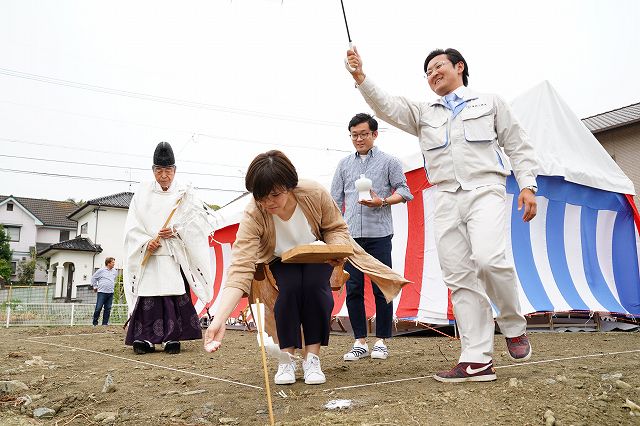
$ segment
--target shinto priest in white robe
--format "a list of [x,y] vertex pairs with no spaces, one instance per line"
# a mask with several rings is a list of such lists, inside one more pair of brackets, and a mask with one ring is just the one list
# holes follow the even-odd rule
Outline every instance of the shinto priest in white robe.
[[[186,292],[180,269],[184,272],[188,285],[196,296],[205,304],[209,303],[213,296],[213,282],[211,268],[211,257],[208,238],[216,223],[216,214],[198,198],[190,186],[183,186],[175,179],[167,191],[163,191],[157,182],[146,182],[142,183],[131,201],[125,226],[125,248],[124,287],[129,317],[133,313],[138,297],[182,295]],[[161,246],[143,263],[148,243],[155,238],[174,208],[177,208],[167,227],[173,227],[175,238],[160,239]]]

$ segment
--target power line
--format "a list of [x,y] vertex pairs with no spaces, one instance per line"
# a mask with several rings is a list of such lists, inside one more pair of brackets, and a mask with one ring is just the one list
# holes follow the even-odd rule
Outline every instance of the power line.
[[297,148],[313,150],[332,152],[348,153],[352,152],[351,150],[339,149],[335,148],[323,147],[312,147],[301,145],[295,145],[275,144],[270,142],[266,142],[247,139],[242,138],[228,137],[221,137],[204,133],[196,133],[195,135],[209,138],[218,139],[224,139],[232,141],[244,142],[257,144],[266,145],[273,147],[286,148]]
[[[36,142],[20,139],[0,137],[0,140],[11,143],[50,147],[63,148],[75,151],[87,151],[93,154],[96,153],[102,154],[119,155],[125,154],[129,157],[135,157],[142,158],[149,160],[150,156],[148,155],[126,153],[113,151],[99,150],[91,148],[86,148],[74,146],[41,142]],[[240,170],[240,166],[229,165],[225,164],[200,161],[190,160],[181,160],[181,162],[223,167],[232,168]]]
[[[75,175],[61,174],[43,172],[23,170],[0,168],[0,172],[36,175],[60,178],[74,179],[94,181],[100,181],[117,182],[131,184],[136,184],[141,182],[139,181],[111,178],[91,177]],[[225,192],[243,193],[247,190],[236,190],[224,188],[198,187],[194,187],[195,189]]]
[[121,96],[188,107],[210,110],[232,114],[246,115],[263,118],[326,126],[339,127],[345,126],[343,123],[332,122],[292,116],[255,111],[236,108],[225,107],[217,105],[199,102],[129,91],[109,88],[101,86],[93,85],[67,80],[43,76],[4,68],[0,68],[0,74],[20,78],[68,87]]
[[[310,146],[300,145],[291,145],[251,139],[216,135],[209,133],[197,132],[160,126],[104,117],[88,114],[74,112],[34,105],[26,104],[4,100],[0,100],[0,102],[23,107],[36,108],[55,112],[65,114],[113,122],[133,126],[137,126],[170,131],[176,133],[181,133],[209,138],[217,140],[228,141],[235,141],[268,146],[277,146],[283,148],[295,148],[331,152],[349,153],[353,151],[349,150],[327,147]],[[386,127],[381,124],[377,130],[381,133],[402,133],[394,127]]]
[[[124,153],[114,151],[98,150],[91,148],[86,148],[52,143],[28,141],[29,140],[1,137],[0,136],[0,141],[5,141],[11,143],[32,145],[37,146],[54,147],[58,149],[63,148],[76,151],[87,151],[93,153],[116,155],[121,155]],[[180,163],[185,163],[200,164],[210,166],[214,166],[230,168],[242,170],[241,166],[237,165],[232,165],[212,162],[192,160],[180,159]],[[286,146],[286,147],[321,150],[326,152],[330,151],[344,153],[349,153],[352,151],[328,148],[317,148],[298,146]],[[149,156],[140,154],[133,154],[127,153],[126,156],[133,157],[144,158],[148,160]],[[227,138],[231,141],[249,141],[239,138]],[[196,136],[210,137],[214,138],[216,137],[200,133]],[[275,145],[257,141],[254,143],[258,143],[273,146]],[[233,177],[235,176],[220,175],[219,176]],[[126,167],[129,168],[136,169],[133,167]]]
[[[12,155],[4,154],[0,154],[0,157],[31,160],[47,162],[51,162],[69,164],[73,164],[85,166],[94,166],[110,168],[114,168],[132,170],[150,171],[151,168],[134,167],[113,165],[83,162],[79,162],[67,160],[61,160],[31,157]],[[191,172],[187,172],[180,170],[180,174],[217,177],[235,178],[244,179],[244,176],[239,176],[218,174]]]

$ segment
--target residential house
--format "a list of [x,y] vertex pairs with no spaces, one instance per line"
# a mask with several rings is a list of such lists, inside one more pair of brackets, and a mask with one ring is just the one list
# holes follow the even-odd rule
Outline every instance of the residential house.
[[116,268],[122,269],[124,257],[124,238],[123,234],[128,208],[134,193],[128,192],[123,192],[90,200],[74,210],[67,217],[77,225],[75,238],[53,244],[43,250],[38,254],[49,259],[50,266],[47,283],[54,284],[54,299],[69,301],[74,301],[78,299],[78,288],[84,286],[85,290],[89,288],[92,274],[99,268],[103,266],[107,257],[116,257]]
[[[636,191],[640,191],[640,102],[631,105],[585,118],[582,121],[598,140],[634,184]],[[640,208],[640,198],[636,195],[634,199],[636,206]]]
[[[67,216],[79,207],[73,202],[10,196],[0,196],[0,221],[9,237],[10,247],[13,251],[11,281],[15,282],[18,278],[16,273],[20,263],[29,259],[32,250],[39,251],[52,244],[71,239],[76,236],[76,223]],[[34,283],[43,284],[47,283],[46,262],[38,261],[34,279]]]

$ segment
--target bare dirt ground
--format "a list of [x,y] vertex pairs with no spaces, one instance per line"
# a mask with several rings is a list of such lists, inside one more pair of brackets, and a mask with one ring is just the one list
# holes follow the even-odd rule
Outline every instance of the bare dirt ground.
[[[638,332],[614,333],[531,333],[534,355],[530,362],[516,366],[506,357],[504,339],[496,335],[495,360],[499,380],[489,383],[443,384],[431,379],[432,373],[454,366],[459,350],[459,341],[434,336],[396,337],[390,341],[391,356],[385,361],[367,359],[350,363],[342,361],[342,354],[351,346],[352,340],[348,335],[333,335],[328,348],[323,348],[321,359],[328,383],[311,387],[300,380],[292,386],[277,386],[272,383],[277,364],[269,361],[269,375],[276,423],[284,425],[541,425],[585,425],[613,425],[640,424],[640,412],[628,407],[630,401],[640,405],[640,337]],[[137,356],[123,344],[123,331],[118,327],[52,327],[46,328],[10,328],[0,330],[0,381],[20,381],[29,388],[0,393],[0,425],[48,424],[65,425],[116,424],[121,425],[171,425],[268,424],[269,419],[260,354],[254,333],[228,330],[222,350],[215,354],[204,353],[199,341],[183,342],[183,352],[177,355],[168,355],[162,352]],[[330,410],[324,406],[332,400],[351,400],[350,408]],[[40,408],[50,408],[50,419],[34,419],[34,411]],[[103,390],[107,374],[114,384]]]

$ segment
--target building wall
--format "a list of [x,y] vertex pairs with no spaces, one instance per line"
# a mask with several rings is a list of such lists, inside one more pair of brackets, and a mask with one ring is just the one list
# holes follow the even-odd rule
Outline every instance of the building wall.
[[65,297],[67,291],[69,267],[72,263],[74,268],[73,277],[73,284],[76,289],[72,294],[76,295],[78,286],[89,285],[93,273],[92,269],[93,253],[87,252],[81,252],[69,250],[58,250],[50,258],[50,268],[54,272],[49,283],[52,284],[56,282],[57,268],[58,265],[64,265],[62,284],[59,295],[55,290],[53,297]]
[[124,263],[124,230],[128,209],[106,208],[105,211],[100,210],[98,220],[98,226],[97,241],[94,242],[101,245],[103,251],[96,256],[96,268],[104,266],[104,262],[107,257],[115,257],[116,261],[115,267],[122,270]]
[[[128,209],[101,207],[99,211],[93,210],[82,216],[78,220],[78,232],[82,223],[88,223],[88,228],[87,233],[81,235],[91,239],[95,244],[99,244],[102,247],[103,251],[97,254],[91,266],[94,270],[103,266],[107,257],[116,257],[116,269],[123,269],[124,241],[124,228],[128,211]],[[96,230],[96,222],[97,224],[97,233]]]
[[[77,222],[77,235],[84,237],[90,238],[92,240],[94,239],[96,226],[95,225],[95,212],[92,210],[87,213],[79,218]],[[87,227],[86,232],[82,232],[82,224],[88,223]]]
[[[73,239],[75,237],[76,231],[72,229],[65,229],[40,226],[37,230],[36,239],[37,243],[45,243],[52,244],[60,242],[60,233],[62,230],[69,231],[69,239]],[[34,278],[34,282],[39,283],[47,283],[47,266],[46,262],[38,261],[39,266],[36,270]]]
[[[17,271],[17,266],[23,259],[27,259],[30,255],[30,248],[36,246],[36,240],[37,230],[34,218],[29,214],[16,202],[13,202],[13,211],[7,211],[7,202],[0,207],[0,224],[7,226],[15,225],[20,227],[20,237],[19,241],[9,241],[10,248],[13,252],[12,261]],[[17,274],[13,274],[10,279],[13,281],[17,279]],[[42,279],[42,276],[37,277]]]
[[10,247],[14,252],[14,257],[21,258],[28,255],[30,247],[34,247],[36,242],[36,237],[37,231],[35,222],[33,217],[26,212],[16,203],[14,203],[13,211],[6,211],[6,204],[2,205],[0,209],[0,223],[4,225],[16,225],[21,226],[20,235],[20,240],[16,242],[10,242]]
[[36,241],[39,243],[47,243],[52,244],[60,242],[60,231],[69,231],[69,239],[75,238],[76,230],[74,229],[54,228],[41,226],[37,230]]
[[[626,175],[630,178],[634,185],[636,192],[640,191],[640,123],[636,123],[630,125],[594,134],[606,150],[614,159]],[[636,206],[640,208],[640,198],[637,194],[634,198]]]

